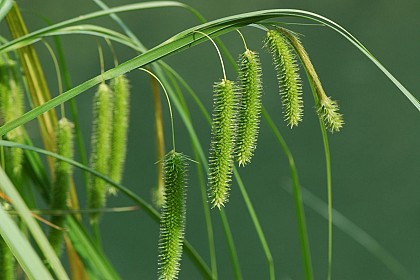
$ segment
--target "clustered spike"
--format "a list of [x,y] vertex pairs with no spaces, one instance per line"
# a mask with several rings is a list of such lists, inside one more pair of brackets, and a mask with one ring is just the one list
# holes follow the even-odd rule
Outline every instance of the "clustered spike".
[[[116,184],[121,182],[126,155],[129,117],[129,108],[130,88],[128,79],[124,75],[120,75],[112,80],[109,87],[105,82],[100,84],[94,98],[93,122],[92,141],[91,139],[92,151],[90,161],[91,168],[103,174],[108,175]],[[116,194],[116,188],[108,184],[102,179],[96,176],[92,175],[89,182],[88,204],[90,208],[98,209],[105,207],[107,194]],[[99,215],[98,211],[91,214],[91,222],[97,221]]]

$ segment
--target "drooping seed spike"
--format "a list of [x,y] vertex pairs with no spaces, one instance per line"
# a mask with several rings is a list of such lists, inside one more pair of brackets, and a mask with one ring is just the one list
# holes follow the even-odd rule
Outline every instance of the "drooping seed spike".
[[309,57],[298,37],[288,30],[283,28],[279,28],[279,32],[285,36],[296,51],[307,73],[311,83],[312,84],[316,94],[317,106],[317,112],[319,117],[324,123],[327,129],[331,131],[332,133],[340,130],[344,124],[343,117],[339,112],[339,110],[337,102],[331,100],[326,94],[322,86],[321,82]]
[[161,209],[159,248],[158,269],[158,279],[162,280],[177,279],[182,255],[182,249],[184,237],[185,225],[185,210],[187,171],[187,164],[185,156],[172,150],[164,158],[164,202]]
[[329,97],[323,97],[319,102],[317,112],[319,116],[323,121],[327,129],[332,133],[337,132],[343,127],[344,123],[342,116],[343,115],[339,113],[339,107],[336,101],[331,100]]
[[[129,117],[129,108],[130,88],[128,79],[123,75],[121,75],[112,80],[111,87],[113,94],[113,117],[112,128],[111,145],[110,166],[109,175],[112,180],[120,184],[122,177],[126,155]],[[116,194],[116,190],[113,186],[108,186],[108,193],[112,194]]]
[[[103,174],[108,174],[109,168],[109,161],[111,145],[112,101],[112,92],[109,86],[104,83],[101,83],[94,97],[93,114],[93,128],[91,141],[92,147],[92,151],[90,159],[90,164],[91,168]],[[97,176],[91,175],[90,177],[88,197],[88,204],[89,208],[98,209],[103,208],[106,203],[106,193],[107,183]],[[91,213],[91,222],[97,222],[99,215],[98,211]]]
[[[14,71],[12,68],[14,61],[0,61],[0,116],[5,123],[9,122],[23,115],[24,111],[24,95],[21,87],[16,80]],[[23,158],[23,150],[18,148],[14,148],[9,150],[6,156],[6,170],[14,182],[20,185],[19,181],[21,177],[22,164]],[[17,127],[5,135],[7,140],[17,143],[24,143],[24,131],[23,127]]]
[[[55,164],[55,177],[53,186],[52,197],[50,206],[52,210],[62,210],[66,209],[70,180],[72,173],[72,165],[64,161],[57,160]],[[73,135],[74,135],[73,129],[75,125],[66,118],[61,118],[58,123],[55,131],[56,139],[56,153],[68,159],[73,159],[74,153]],[[55,228],[50,228],[49,240],[57,255],[61,254],[63,239],[63,232]],[[51,222],[58,227],[64,227],[65,217],[62,215],[57,215],[52,217]]]
[[213,119],[212,122],[212,138],[210,146],[209,167],[209,186],[211,203],[220,209],[228,200],[233,164],[233,159],[236,130],[236,116],[235,107],[237,104],[236,88],[234,82],[224,79],[220,82],[215,84],[214,89]]
[[239,164],[243,166],[250,162],[256,147],[259,129],[261,109],[261,94],[262,90],[261,73],[260,61],[257,53],[247,50],[241,55],[239,62],[239,77],[240,85],[238,121],[238,126],[236,142],[236,157]]
[[303,106],[302,93],[301,80],[295,54],[293,48],[285,37],[279,32],[275,30],[271,30],[267,32],[266,41],[266,45],[272,54],[273,60],[277,74],[282,102],[285,121],[287,122],[290,127],[297,126],[302,119],[303,113]]

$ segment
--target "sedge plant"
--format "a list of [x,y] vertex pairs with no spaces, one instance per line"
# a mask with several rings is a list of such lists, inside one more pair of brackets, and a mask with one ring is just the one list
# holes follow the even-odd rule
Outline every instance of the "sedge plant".
[[[278,279],[287,274],[290,268],[279,265],[277,244],[292,241],[267,238],[268,227],[260,219],[260,206],[248,190],[264,186],[251,186],[243,178],[246,171],[257,176],[259,146],[266,141],[265,134],[260,132],[266,124],[287,159],[301,256],[301,272],[303,279],[334,278],[334,263],[340,262],[333,255],[333,223],[367,249],[399,279],[416,279],[411,273],[371,237],[360,241],[360,229],[332,208],[332,165],[327,131],[337,133],[344,129],[344,120],[336,99],[341,93],[327,94],[304,45],[304,38],[293,31],[292,23],[287,26],[283,19],[290,18],[329,27],[351,43],[376,65],[420,112],[420,103],[353,35],[336,23],[315,13],[291,9],[264,10],[235,15],[206,22],[199,12],[182,2],[168,1],[143,2],[110,8],[100,0],[94,0],[99,10],[29,32],[17,2],[5,0],[0,2],[0,17],[12,33],[9,39],[1,38],[0,53],[0,156],[0,279],[14,280],[23,274],[29,279],[123,279],[123,271],[111,262],[101,228],[109,212],[119,215],[139,208],[160,226],[153,237],[144,232],[135,233],[143,239],[158,240],[154,252],[144,252],[143,248],[138,248],[139,259],[156,255],[154,275],[159,279],[191,279],[183,273],[185,254],[203,279],[222,279],[225,270],[232,270],[235,279],[247,278],[248,267],[241,263],[243,248],[237,245],[237,231],[232,226],[239,218],[241,223],[249,216],[267,263],[268,275],[260,278]],[[304,109],[311,93],[315,108],[306,107],[305,117],[312,114],[319,120],[325,156],[326,206],[302,189],[293,155],[282,134],[281,117],[285,122],[286,134],[304,121]],[[200,22],[148,49],[117,13],[126,11],[140,12],[146,9],[165,9],[169,7],[183,8]],[[162,59],[189,50],[209,40],[216,48],[223,71],[222,78],[208,89],[213,105],[209,106],[190,84],[189,77],[184,77]],[[106,70],[105,56],[100,52],[101,72],[73,87],[70,78],[74,74],[67,65],[65,49],[60,42],[62,37],[81,33],[88,38],[98,37],[107,41],[115,64]],[[156,173],[151,176],[137,165],[136,175],[156,179],[153,189],[140,190],[133,186],[125,186],[129,165],[131,132],[142,125],[156,129],[132,142],[141,143],[147,136],[155,139],[156,147],[137,147],[157,151]],[[327,218],[326,275],[316,275],[320,269],[314,266],[310,226],[306,221],[305,203]],[[201,201],[208,249],[195,242],[201,233],[190,231],[187,225],[196,223],[187,212],[186,185],[201,193],[191,192],[187,203]],[[39,59],[35,46],[38,41],[48,41],[50,36],[55,38],[55,49],[46,44],[54,62],[59,90],[54,89],[43,70],[48,62]],[[146,105],[154,109],[154,121],[150,125],[130,118],[140,106],[133,104],[132,92],[142,95],[150,94],[153,104]],[[79,112],[77,95],[92,95],[90,136],[80,128],[85,123],[84,112]],[[271,76],[277,76],[276,115],[270,113],[265,102],[268,87],[263,85]],[[237,54],[222,42],[222,35],[238,32],[244,48]],[[218,224],[222,227],[231,263],[226,265],[218,244],[220,239],[213,226]],[[134,80],[142,76],[137,68],[149,74],[152,92],[136,90]],[[255,28],[260,36],[260,45],[248,48],[247,28]],[[84,22],[105,16],[120,27],[116,29]],[[116,60],[122,50],[113,44],[127,46],[135,56],[120,63]],[[190,140],[175,147],[175,132],[183,129]],[[243,200],[246,209],[232,219],[236,204],[228,200]],[[135,207],[111,207],[111,202],[120,201],[121,197],[133,203]],[[165,153],[165,139],[169,134],[172,147]],[[141,220],[126,219],[125,224],[141,224]],[[262,64],[264,55],[272,58],[272,64]],[[192,175],[188,165],[197,166],[197,176]],[[206,129],[208,140],[199,133],[198,127]],[[174,126],[174,119],[179,117],[184,127]],[[33,119],[38,119],[37,134],[31,124]],[[194,160],[186,156],[190,144]],[[193,116],[193,109],[200,110],[200,116]],[[67,89],[61,90],[62,75]],[[77,174],[85,175],[86,180],[78,180]],[[138,193],[154,194],[145,198]],[[145,158],[153,165],[155,158]],[[276,197],[267,197],[268,201],[276,201]],[[166,99],[160,99],[160,88]],[[161,100],[165,100],[168,106],[161,106]],[[333,219],[334,212],[341,220]],[[195,240],[194,247],[187,239]],[[148,272],[152,267],[141,267]],[[206,77],[206,68],[200,74]],[[43,215],[51,216],[49,222]],[[170,133],[164,132],[169,125]]]

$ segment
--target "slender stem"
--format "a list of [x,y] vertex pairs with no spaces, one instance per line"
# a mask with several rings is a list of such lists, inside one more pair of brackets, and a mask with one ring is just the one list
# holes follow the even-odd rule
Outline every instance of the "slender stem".
[[324,124],[321,119],[319,119],[322,136],[323,140],[326,165],[327,181],[327,186],[328,218],[328,271],[327,280],[331,280],[332,274],[333,238],[333,210],[332,187],[332,182],[331,161],[328,138],[327,132]]
[[[326,169],[327,183],[327,192],[328,214],[328,263],[327,276],[327,280],[331,280],[332,274],[333,247],[333,210],[332,187],[332,180],[331,163],[331,159],[329,145],[328,136],[325,125],[322,119],[318,118],[320,126],[322,137],[324,149]],[[313,95],[315,102],[318,102],[318,98],[314,84],[310,78],[310,84]]]
[[[214,238],[214,234],[211,220],[210,209],[207,200],[206,186],[203,171],[202,165],[197,165],[197,169],[200,185],[200,189],[205,219],[207,232],[209,250],[210,258],[210,262],[212,273],[212,277],[214,280],[218,279],[217,263],[216,258],[216,254]],[[196,147],[193,147],[194,151],[194,158],[199,162],[199,156]]]
[[226,73],[222,56],[217,45],[211,37],[204,33],[200,31],[194,31],[201,34],[206,37],[211,41],[215,48],[217,52],[221,63],[224,79],[225,81],[227,78]]
[[294,161],[293,157],[284,139],[280,133],[278,129],[272,120],[269,114],[263,106],[262,114],[265,120],[271,129],[274,135],[282,148],[288,159],[289,163],[289,168],[291,173],[293,188],[293,197],[294,197],[299,230],[304,268],[306,280],[313,280],[313,272],[310,249],[305,216],[303,203],[298,176],[297,170]]
[[[53,63],[55,67],[57,79],[58,87],[58,91],[60,95],[63,91],[62,81],[60,72],[61,73],[58,61],[57,62],[57,58],[49,43],[45,41],[43,41],[43,42],[49,53],[53,61]],[[62,103],[60,107],[61,111],[61,115],[64,119],[65,115],[65,112],[64,103]]]
[[104,72],[104,59],[102,47],[100,43],[99,42],[98,40],[97,44],[99,57],[100,65],[100,72],[102,76]]
[[243,42],[244,46],[245,49],[248,50],[247,45],[245,39],[243,35],[239,30],[240,29],[235,30],[238,32]]
[[119,65],[115,49],[112,44],[111,40],[108,38],[104,38],[104,39],[106,42],[110,50],[113,57],[114,62],[114,66],[117,67]]
[[163,202],[164,183],[163,178],[163,164],[162,159],[164,158],[165,152],[164,134],[163,127],[162,109],[159,89],[159,85],[156,79],[152,75],[150,80],[152,89],[153,97],[153,102],[155,117],[155,134],[156,150],[157,164],[156,162],[157,170],[157,177],[156,200],[156,205],[160,206],[161,202]]
[[171,104],[168,93],[167,92],[165,87],[157,76],[150,71],[144,68],[140,68],[138,69],[144,71],[156,79],[159,83],[164,91],[167,101],[169,110],[171,123],[172,135],[172,143],[173,149],[175,152],[175,137],[174,126],[173,113]]
[[259,238],[267,260],[269,271],[269,280],[275,280],[275,272],[273,259],[267,241],[266,241],[264,233],[260,224],[258,218],[251,201],[242,180],[236,167],[233,169],[234,175],[237,182],[245,203],[249,212],[251,218],[253,222]]
[[239,279],[237,280],[243,279],[240,267],[239,261],[237,255],[235,246],[227,217],[225,212],[223,208],[221,208],[219,212],[223,225],[223,227],[228,245],[231,259],[234,270],[235,275],[235,279]]

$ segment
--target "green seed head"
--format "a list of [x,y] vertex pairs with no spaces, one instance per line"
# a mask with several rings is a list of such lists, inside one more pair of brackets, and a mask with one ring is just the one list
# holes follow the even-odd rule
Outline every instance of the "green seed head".
[[236,155],[239,165],[244,165],[250,162],[256,147],[259,129],[261,108],[261,94],[262,88],[260,63],[258,54],[247,49],[241,56],[239,62],[240,68],[239,66],[240,93],[239,98],[240,100],[238,116],[238,126],[236,143]]
[[211,202],[213,206],[222,207],[228,200],[233,162],[233,157],[236,129],[236,114],[235,110],[236,102],[236,91],[234,83],[228,80],[223,80],[214,86],[214,101],[212,127],[212,136],[209,160],[209,185]]
[[[23,115],[24,111],[24,101],[22,88],[16,81],[12,74],[14,72],[9,68],[11,63],[0,66],[0,116],[5,124]],[[18,181],[21,176],[23,153],[22,149],[18,149],[14,148],[9,150],[6,156],[7,157],[6,162],[7,162],[6,169],[9,174],[15,182]],[[18,143],[24,143],[24,131],[23,127],[17,127],[5,135],[7,140]]]
[[[108,174],[109,168],[109,158],[111,148],[112,100],[112,91],[105,83],[101,83],[94,97],[93,122],[92,141],[91,139],[92,151],[90,161],[91,168],[103,174]],[[106,189],[107,185],[105,181],[93,175],[90,178],[88,198],[88,207],[96,209],[102,208],[105,206],[106,198]],[[96,222],[98,218],[98,213],[96,212],[91,214],[91,221]]]
[[270,30],[267,34],[266,39],[266,45],[272,54],[274,63],[277,73],[280,90],[280,94],[282,98],[282,102],[284,115],[286,121],[290,127],[297,126],[302,119],[303,113],[303,107],[301,81],[296,60],[296,56],[292,47],[286,38],[280,33],[274,30]]
[[[123,75],[112,80],[111,86],[113,93],[113,117],[112,128],[111,145],[110,166],[109,175],[112,180],[118,183],[122,182],[121,181],[126,155],[129,118],[129,101],[130,95],[129,88],[129,83],[126,77]],[[114,194],[116,193],[116,189],[112,187],[108,187],[108,193]]]
[[[66,209],[66,205],[71,175],[72,175],[72,165],[66,162],[57,159],[55,166],[55,178],[52,195],[51,204],[51,209],[55,210]],[[55,131],[56,139],[56,153],[68,159],[73,159],[74,152],[73,137],[74,133],[73,132],[74,125],[67,118],[62,118],[58,123]],[[63,232],[54,228],[51,228],[49,236],[49,240],[56,253],[60,255],[63,241]],[[51,222],[59,227],[63,227],[65,219],[62,215],[52,216]]]
[[185,201],[186,197],[185,193],[187,177],[187,166],[186,157],[182,154],[171,151],[164,157],[164,194],[165,200],[161,209],[160,232],[159,247],[158,274],[160,280],[177,279],[182,255],[182,248],[184,236],[185,224]]
[[342,116],[343,115],[339,113],[339,107],[336,101],[332,101],[329,97],[326,96],[320,100],[318,106],[317,112],[319,116],[323,121],[328,130],[332,133],[337,132],[343,127],[344,123]]

